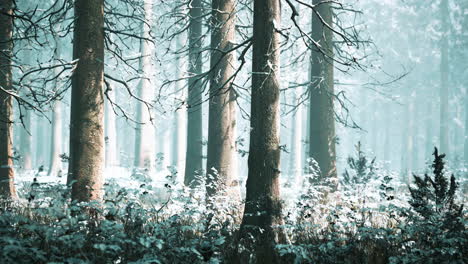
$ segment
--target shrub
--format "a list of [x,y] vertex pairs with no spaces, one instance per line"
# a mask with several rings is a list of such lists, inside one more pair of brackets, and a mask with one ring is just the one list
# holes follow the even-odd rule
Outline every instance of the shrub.
[[403,236],[404,255],[401,259],[404,263],[415,262],[444,263],[464,263],[463,259],[468,259],[466,248],[468,233],[465,227],[463,211],[463,205],[459,205],[455,203],[455,197],[458,186],[453,173],[448,180],[444,168],[444,160],[445,154],[439,154],[437,148],[434,149],[434,160],[431,166],[433,170],[433,175],[414,176],[414,182],[415,186],[409,188],[411,196],[409,203],[412,209],[415,213],[409,215],[408,222],[408,226],[402,230]]

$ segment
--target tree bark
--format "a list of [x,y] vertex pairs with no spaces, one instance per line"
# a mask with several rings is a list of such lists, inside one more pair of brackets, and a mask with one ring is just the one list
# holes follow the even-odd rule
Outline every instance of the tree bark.
[[[138,168],[144,168],[149,170],[153,170],[155,166],[156,151],[155,150],[155,130],[152,122],[150,109],[142,102],[137,102],[137,122],[135,140],[135,159],[134,166]],[[140,62],[140,68],[142,72],[142,76],[138,88],[138,97],[146,102],[152,102],[154,98],[154,90],[151,83],[151,75],[153,72],[152,59],[154,52],[153,44],[149,41],[145,40],[151,38],[150,34],[152,22],[152,16],[153,0],[144,0],[145,19],[145,23],[143,23],[143,30],[142,34],[145,39],[141,39],[140,48],[141,55]]]
[[248,164],[249,168],[246,189],[246,202],[241,227],[241,234],[253,234],[256,240],[254,247],[256,263],[277,263],[278,259],[274,247],[277,242],[285,242],[284,234],[277,226],[282,224],[280,194],[280,185],[279,181],[280,171],[280,151],[279,142],[280,120],[279,110],[280,82],[280,35],[277,31],[281,23],[281,11],[280,0],[272,0],[264,1],[254,0],[252,79],[251,112],[251,126]]
[[0,33],[0,87],[2,90],[0,90],[0,197],[7,198],[16,198],[16,191],[14,183],[13,156],[13,131],[12,127],[13,123],[13,112],[12,97],[3,90],[12,91],[13,89],[12,76],[12,67],[13,45],[12,35],[13,31],[13,17],[11,16],[13,13],[13,0],[5,0],[0,3]]
[[449,91],[448,86],[448,18],[448,0],[442,0],[440,8],[442,24],[442,36],[440,49],[441,53],[440,70],[440,124],[440,146],[439,150],[441,153],[445,153],[449,151],[448,126],[448,95]]
[[75,0],[75,24],[73,44],[73,58],[78,61],[72,79],[72,91],[70,125],[70,160],[68,178],[68,184],[72,184],[72,200],[82,201],[98,200],[102,198],[104,149],[104,105],[103,84],[104,62],[104,0]]
[[239,188],[237,179],[237,175],[233,175],[232,167],[235,150],[235,124],[236,120],[235,101],[234,91],[232,86],[234,70],[234,52],[226,53],[231,47],[235,40],[235,0],[212,0],[211,37],[211,65],[212,72],[210,79],[209,115],[208,132],[207,161],[207,178],[206,183],[207,193],[210,197],[220,191],[227,190],[235,197],[240,198]]
[[190,76],[188,80],[188,100],[187,123],[187,140],[186,161],[184,181],[185,185],[193,187],[198,184],[195,180],[195,175],[202,175],[203,166],[202,123],[202,80],[198,78],[202,71],[202,14],[202,0],[192,0],[189,12],[190,19],[189,32],[189,72]]
[[[317,161],[321,171],[321,183],[332,180],[329,184],[334,190],[337,185],[335,138],[335,129],[333,104],[334,88],[334,70],[332,58],[333,56],[333,46],[332,41],[333,37],[333,33],[328,27],[323,24],[318,15],[313,12],[312,17],[312,38],[322,46],[321,51],[312,51],[311,58],[311,74],[310,99],[309,111],[310,111],[309,157]],[[332,27],[333,23],[331,4],[323,0],[314,0],[312,4],[316,5],[316,11],[323,19],[326,24]]]

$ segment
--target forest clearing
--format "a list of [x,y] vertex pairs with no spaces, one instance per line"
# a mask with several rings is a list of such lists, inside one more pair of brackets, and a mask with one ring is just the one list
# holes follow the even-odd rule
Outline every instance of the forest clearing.
[[0,263],[255,263],[259,264],[300,263],[468,263],[467,199],[468,187],[468,0],[190,0],[170,1],[148,0],[0,0]]

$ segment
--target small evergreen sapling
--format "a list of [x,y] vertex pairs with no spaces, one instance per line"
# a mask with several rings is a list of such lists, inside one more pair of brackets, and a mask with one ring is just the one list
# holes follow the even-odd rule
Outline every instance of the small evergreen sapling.
[[434,177],[430,177],[427,173],[422,177],[414,175],[415,188],[409,188],[411,196],[409,203],[415,211],[419,214],[426,220],[431,221],[437,219],[442,220],[444,229],[451,230],[455,228],[460,228],[461,224],[460,220],[462,216],[463,207],[454,203],[455,193],[458,187],[453,173],[450,178],[450,182],[445,176],[444,169],[444,160],[445,154],[439,154],[436,147],[433,154],[434,156],[434,160],[432,165]]
[[466,263],[462,261],[468,257],[465,248],[467,241],[467,234],[463,218],[463,205],[457,205],[455,202],[455,194],[458,186],[452,173],[449,180],[444,171],[444,160],[445,154],[439,154],[437,148],[434,149],[434,160],[432,164],[433,176],[429,176],[427,173],[423,176],[418,176],[414,175],[414,182],[416,186],[409,188],[411,197],[409,203],[416,214],[410,216],[408,223],[412,223],[403,232],[407,238],[406,241],[412,241],[411,246],[407,247],[407,254],[403,256],[406,260],[405,263],[419,263],[427,261],[431,263]]
[[343,174],[342,185],[348,190],[353,190],[358,185],[365,186],[376,175],[375,170],[376,170],[375,163],[376,158],[374,157],[370,162],[361,149],[361,144],[359,141],[356,146],[357,157],[348,157],[347,161],[350,171],[347,168]]

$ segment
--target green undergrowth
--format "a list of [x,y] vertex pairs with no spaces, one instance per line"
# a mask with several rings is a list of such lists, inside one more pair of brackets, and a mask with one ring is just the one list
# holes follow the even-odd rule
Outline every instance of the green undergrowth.
[[[100,203],[72,203],[69,197],[70,190],[65,186],[55,183],[41,184],[37,182],[25,183],[18,188],[22,199],[13,202],[3,201],[0,208],[0,263],[229,263],[234,254],[242,254],[235,235],[239,228],[243,205],[221,194],[207,201],[204,188],[189,190],[172,181],[174,175],[168,175],[166,182],[156,187],[142,174],[134,174],[139,183],[131,188],[121,186],[113,181],[106,183],[104,200]],[[327,191],[313,184],[312,175],[304,175],[301,192],[293,199],[284,202],[284,225],[276,228],[287,235],[288,243],[276,245],[278,263],[465,263],[468,257],[467,252],[466,210],[461,205],[457,182],[453,176],[447,174],[444,168],[444,156],[434,152],[435,158],[430,173],[421,176],[415,175],[415,184],[403,192],[397,176],[379,169],[374,159],[367,159],[359,148],[357,156],[348,158],[349,167],[341,178],[340,191],[324,196]],[[283,193],[298,191],[294,188],[284,188]],[[247,263],[256,257],[248,254]]]

